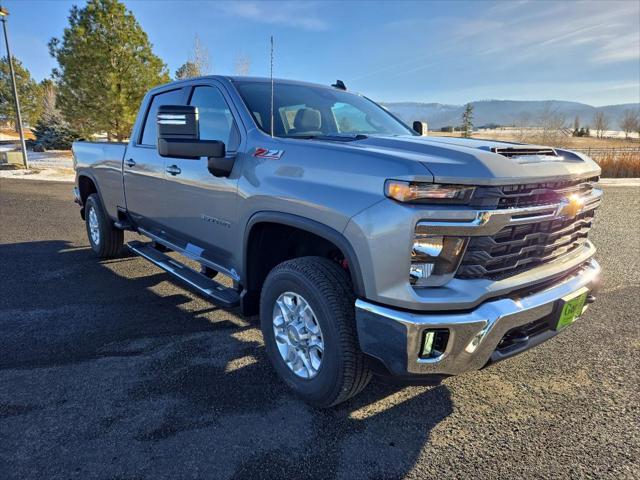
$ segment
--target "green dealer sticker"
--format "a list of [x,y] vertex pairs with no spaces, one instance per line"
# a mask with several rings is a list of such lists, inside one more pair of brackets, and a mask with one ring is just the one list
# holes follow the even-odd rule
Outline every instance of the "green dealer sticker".
[[560,313],[559,319],[556,326],[556,330],[561,330],[574,322],[582,313],[584,305],[588,295],[588,291],[585,291],[572,298],[568,299],[563,299],[565,302]]

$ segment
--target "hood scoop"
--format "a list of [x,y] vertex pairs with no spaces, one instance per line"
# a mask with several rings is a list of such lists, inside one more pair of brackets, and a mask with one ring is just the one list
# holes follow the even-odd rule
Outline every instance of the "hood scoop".
[[519,163],[533,163],[553,161],[562,161],[564,158],[557,153],[555,149],[546,147],[493,147],[489,149],[494,153],[513,159]]

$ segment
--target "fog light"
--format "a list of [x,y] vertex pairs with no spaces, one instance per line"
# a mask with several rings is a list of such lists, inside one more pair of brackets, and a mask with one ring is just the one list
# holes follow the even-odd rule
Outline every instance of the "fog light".
[[435,330],[424,330],[422,346],[420,353],[420,358],[436,358],[442,355],[446,349],[449,337],[449,330],[445,329],[439,329]]

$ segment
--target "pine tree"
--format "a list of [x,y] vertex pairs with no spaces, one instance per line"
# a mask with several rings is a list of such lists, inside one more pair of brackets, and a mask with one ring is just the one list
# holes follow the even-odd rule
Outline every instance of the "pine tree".
[[45,80],[41,83],[42,97],[42,109],[43,113],[33,129],[33,133],[36,138],[34,146],[34,151],[41,151],[53,149],[60,150],[69,150],[73,141],[79,138],[79,134],[73,130],[56,106],[57,89],[51,80]]
[[469,103],[465,105],[465,109],[462,116],[462,136],[466,138],[471,138],[473,131],[473,104]]
[[[39,86],[36,81],[32,79],[30,73],[22,64],[18,59],[12,56],[16,82],[21,109],[23,123],[27,125],[33,125],[38,119],[41,113],[41,92]],[[7,57],[0,58],[0,119],[4,120],[15,126],[16,120],[17,119],[11,83],[9,63]]]
[[182,80],[190,78],[193,78],[201,76],[201,74],[196,64],[190,61],[187,61],[181,66],[176,70],[175,75],[176,80]]
[[147,36],[130,11],[119,0],[89,0],[83,9],[73,5],[69,17],[69,25],[64,31],[62,39],[53,38],[49,44],[50,53],[58,60],[59,68],[54,70],[54,77],[58,83],[59,91],[58,104],[64,117],[85,136],[105,132],[108,136],[121,140],[129,136],[142,98],[151,87],[170,81],[165,65],[153,52]]

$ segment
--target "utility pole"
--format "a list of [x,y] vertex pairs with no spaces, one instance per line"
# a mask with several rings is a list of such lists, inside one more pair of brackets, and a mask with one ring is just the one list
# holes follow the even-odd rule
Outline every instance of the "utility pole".
[[12,59],[10,51],[9,42],[6,24],[6,17],[10,14],[4,7],[0,6],[0,20],[2,21],[8,60],[12,85],[14,99],[15,103],[17,120],[17,127],[20,139],[24,167],[28,170],[28,159],[22,124],[20,106]]

